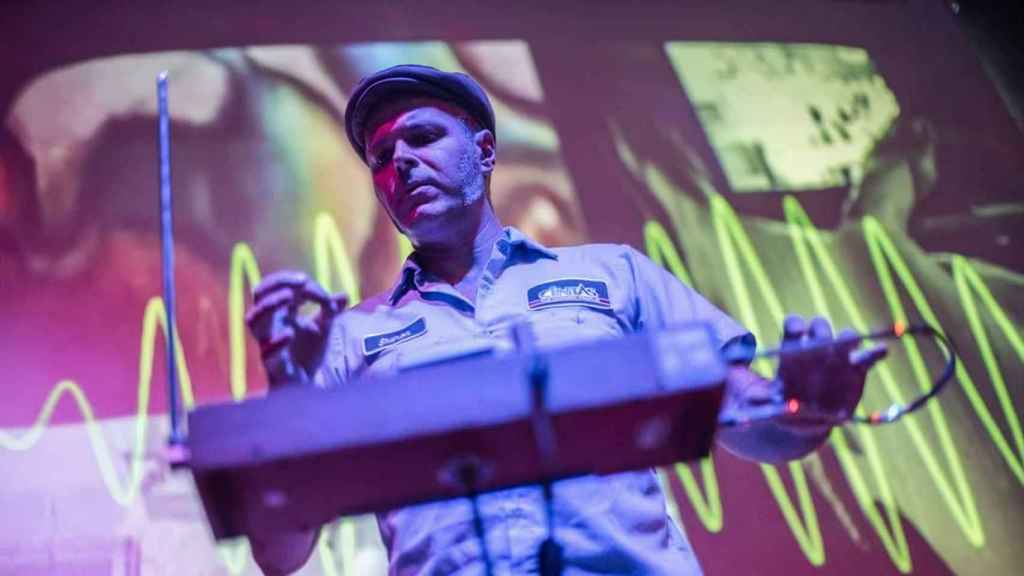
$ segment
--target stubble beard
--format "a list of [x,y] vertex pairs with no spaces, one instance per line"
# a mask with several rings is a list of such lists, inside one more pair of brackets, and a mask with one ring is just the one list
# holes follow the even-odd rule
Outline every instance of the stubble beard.
[[458,163],[458,170],[460,186],[462,190],[463,206],[467,207],[479,201],[483,195],[485,186],[481,167],[477,161],[473,147],[467,146]]

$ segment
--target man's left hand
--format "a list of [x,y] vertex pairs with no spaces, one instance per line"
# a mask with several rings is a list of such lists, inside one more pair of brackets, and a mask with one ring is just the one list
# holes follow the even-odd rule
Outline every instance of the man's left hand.
[[[887,350],[883,344],[859,350],[860,341],[856,333],[848,329],[835,336],[829,322],[821,317],[815,317],[808,322],[800,316],[788,316],[784,323],[781,347],[783,352],[780,358],[777,376],[782,384],[783,395],[790,410],[796,409],[794,417],[785,419],[789,425],[819,427],[829,421],[843,420],[852,415],[862,396],[868,369],[887,354]],[[812,416],[808,418],[801,417],[801,413]]]

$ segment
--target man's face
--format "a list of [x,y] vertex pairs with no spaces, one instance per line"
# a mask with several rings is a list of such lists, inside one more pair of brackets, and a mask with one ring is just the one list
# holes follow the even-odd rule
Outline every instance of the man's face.
[[485,176],[493,165],[493,137],[486,129],[475,133],[457,116],[460,111],[444,101],[426,98],[412,98],[387,103],[375,110],[366,128],[367,158],[377,195],[394,222],[415,243],[443,240],[469,213],[470,209],[482,202],[485,194]]

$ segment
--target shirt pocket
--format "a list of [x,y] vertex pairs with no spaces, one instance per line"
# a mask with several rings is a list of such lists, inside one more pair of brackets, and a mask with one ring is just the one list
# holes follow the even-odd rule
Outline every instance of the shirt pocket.
[[370,355],[362,354],[362,375],[373,377],[383,377],[398,374],[402,365],[403,357],[437,345],[441,339],[439,335],[429,333],[382,349],[378,352]]
[[594,339],[615,337],[624,334],[624,329],[614,309],[600,309],[584,305],[572,304],[538,310],[532,310],[527,313],[527,318],[532,327],[539,346],[547,347],[571,344]]
[[371,378],[385,377],[397,373],[397,363],[398,357],[395,349],[389,348],[371,355],[361,354],[361,362],[355,376],[358,378],[373,377]]

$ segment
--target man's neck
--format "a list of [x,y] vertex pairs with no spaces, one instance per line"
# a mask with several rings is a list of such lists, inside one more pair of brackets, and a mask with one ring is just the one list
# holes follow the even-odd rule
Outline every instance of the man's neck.
[[458,288],[468,295],[475,294],[476,282],[490,258],[494,244],[504,231],[491,207],[487,205],[483,209],[477,222],[462,233],[454,235],[443,242],[424,244],[416,247],[417,259],[420,266],[427,272]]

